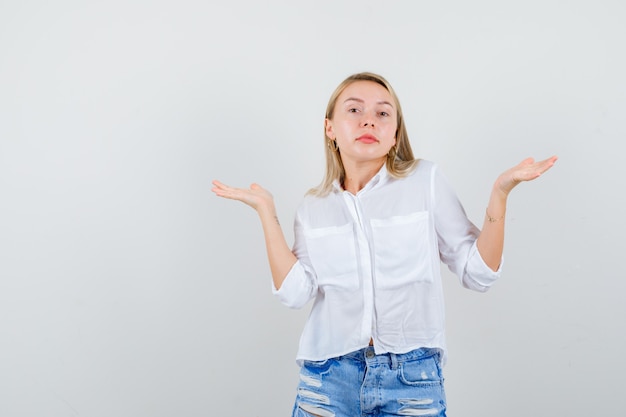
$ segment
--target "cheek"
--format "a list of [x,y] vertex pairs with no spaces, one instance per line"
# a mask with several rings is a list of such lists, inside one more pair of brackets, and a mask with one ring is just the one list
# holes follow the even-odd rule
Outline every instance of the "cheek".
[[352,125],[348,122],[342,122],[344,123],[339,123],[334,125],[334,132],[336,136],[342,137],[351,136],[353,131]]

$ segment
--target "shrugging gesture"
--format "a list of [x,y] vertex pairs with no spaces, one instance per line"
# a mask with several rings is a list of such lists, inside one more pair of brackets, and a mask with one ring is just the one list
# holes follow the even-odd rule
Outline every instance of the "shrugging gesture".
[[[480,233],[466,215],[455,194],[433,162],[414,158],[399,101],[392,87],[383,77],[372,73],[357,73],[346,78],[330,96],[324,120],[324,147],[327,167],[322,182],[309,193],[298,210],[293,254],[287,245],[277,218],[272,195],[256,183],[246,188],[234,188],[216,181],[212,190],[217,196],[240,201],[254,208],[261,219],[276,293],[286,306],[298,307],[315,298],[300,340],[297,359],[303,367],[293,415],[330,415],[341,417],[369,414],[446,416],[446,404],[441,369],[445,360],[443,288],[439,269],[432,266],[443,260],[470,290],[486,291],[501,274],[506,208],[509,193],[521,182],[534,180],[552,167],[557,160],[556,156],[537,162],[530,157],[499,175],[493,184]],[[322,361],[323,366],[307,366],[307,361]],[[400,364],[401,378],[397,366],[383,366],[379,364]]]

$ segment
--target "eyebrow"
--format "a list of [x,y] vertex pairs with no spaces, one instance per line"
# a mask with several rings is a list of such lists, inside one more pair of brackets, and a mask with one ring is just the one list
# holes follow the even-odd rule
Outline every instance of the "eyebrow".
[[[349,101],[356,101],[360,103],[364,103],[364,100],[363,100],[359,98],[351,97],[344,100],[344,104],[345,103]],[[380,104],[387,105],[393,108],[393,106],[390,102],[382,100],[383,101],[378,101],[377,104]]]

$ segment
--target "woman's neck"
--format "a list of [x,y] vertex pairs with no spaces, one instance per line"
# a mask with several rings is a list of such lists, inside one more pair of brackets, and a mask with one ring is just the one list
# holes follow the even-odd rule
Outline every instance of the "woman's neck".
[[384,159],[380,160],[360,163],[344,165],[345,175],[343,183],[343,189],[355,195],[366,186],[369,181],[377,174],[385,162],[387,160]]

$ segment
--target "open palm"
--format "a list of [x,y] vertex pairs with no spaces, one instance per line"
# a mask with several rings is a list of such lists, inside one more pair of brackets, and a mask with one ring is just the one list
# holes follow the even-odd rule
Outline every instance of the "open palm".
[[557,159],[556,155],[549,158],[538,162],[537,162],[532,158],[528,158],[524,160],[517,165],[503,172],[498,178],[496,182],[496,188],[505,195],[508,195],[513,188],[522,182],[536,179],[553,166]]
[[249,189],[231,187],[216,180],[212,182],[214,186],[212,190],[216,195],[225,198],[240,201],[248,205],[256,210],[270,206],[273,204],[273,197],[271,193],[256,183],[252,184]]

